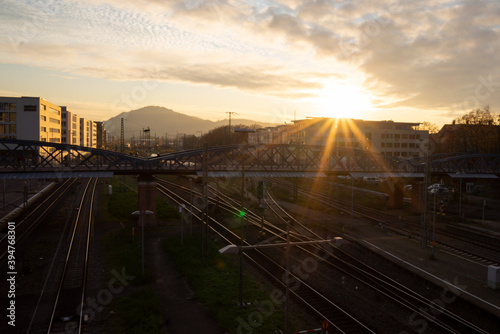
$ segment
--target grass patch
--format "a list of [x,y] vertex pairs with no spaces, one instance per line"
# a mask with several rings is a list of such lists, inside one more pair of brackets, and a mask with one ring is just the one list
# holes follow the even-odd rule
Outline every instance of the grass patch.
[[133,285],[140,285],[151,282],[153,275],[146,265],[144,279],[142,277],[142,249],[140,229],[136,228],[135,231],[135,236],[132,236],[132,229],[131,227],[108,233],[103,239],[104,253],[107,261],[117,270],[125,268],[128,275],[132,275],[136,278],[130,282]]
[[179,220],[180,218],[180,214],[178,210],[174,207],[168,204],[163,198],[157,197],[156,202],[156,215],[157,219],[162,220]]
[[126,187],[123,192],[113,192],[113,194],[108,196],[108,203],[107,207],[110,214],[115,220],[129,220],[132,212],[138,210],[138,194],[130,189]]
[[135,291],[128,296],[120,298],[115,305],[117,315],[119,322],[113,326],[112,332],[115,333],[141,334],[146,333],[165,333],[161,328],[163,323],[161,316],[161,305],[151,287],[147,286]]
[[[137,210],[137,193],[127,187],[118,185],[119,181],[115,178],[110,180],[110,184],[113,185],[113,194],[109,195],[107,191],[107,183],[101,193],[101,197],[99,201],[100,217],[110,224],[116,224],[116,228],[109,232],[101,238],[103,253],[108,269],[108,275],[105,279],[106,285],[114,276],[112,272],[113,269],[120,273],[124,273],[128,276],[136,276],[128,281],[128,285],[122,293],[114,298],[108,308],[114,311],[114,316],[110,316],[107,320],[107,329],[112,333],[166,333],[162,328],[161,304],[150,285],[153,279],[153,275],[146,262],[144,278],[142,276],[142,256],[141,229],[136,227],[134,237],[132,233],[132,228],[135,224],[135,218],[132,217],[131,212]],[[117,224],[118,221],[125,224],[123,229],[123,224]]]
[[[162,243],[163,247],[170,255],[178,271],[187,278],[195,293],[196,298],[207,307],[221,325],[232,333],[237,333],[239,327],[241,332],[248,332],[250,329],[260,333],[273,333],[278,328],[284,329],[284,311],[270,301],[270,292],[244,274],[243,297],[244,302],[252,302],[245,308],[241,308],[236,305],[239,300],[239,268],[237,255],[222,255],[218,253],[219,246],[213,243],[210,248],[210,259],[202,258],[200,249],[201,239],[200,235],[190,237],[185,237],[183,247],[178,237],[164,239]],[[268,307],[258,308],[254,300],[260,303],[264,302]]]

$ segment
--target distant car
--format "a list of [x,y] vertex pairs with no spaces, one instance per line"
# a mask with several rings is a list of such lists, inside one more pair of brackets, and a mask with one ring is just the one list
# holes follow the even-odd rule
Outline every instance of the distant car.
[[433,184],[427,188],[429,189],[427,190],[430,190],[444,188],[444,186],[442,184],[438,183],[434,184]]

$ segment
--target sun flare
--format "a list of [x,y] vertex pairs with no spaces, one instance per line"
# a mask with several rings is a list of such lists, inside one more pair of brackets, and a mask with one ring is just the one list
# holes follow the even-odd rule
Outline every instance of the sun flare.
[[318,111],[322,117],[343,118],[363,118],[366,112],[373,108],[371,101],[370,96],[358,88],[354,86],[338,84],[327,84],[321,92],[318,97],[314,99],[313,103],[315,104]]

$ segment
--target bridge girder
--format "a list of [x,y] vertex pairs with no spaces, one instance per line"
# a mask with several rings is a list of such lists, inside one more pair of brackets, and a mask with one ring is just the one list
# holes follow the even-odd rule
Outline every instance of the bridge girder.
[[[320,172],[344,174],[351,172],[410,172],[421,173],[425,171],[425,156],[409,159],[405,159],[374,153],[370,151],[356,149],[292,144],[288,145],[241,145],[221,146],[174,152],[151,158],[145,158],[112,151],[65,144],[17,140],[0,140],[0,172],[44,172],[55,170],[60,172],[107,171],[117,174],[168,174],[190,174],[203,171],[204,155],[206,155],[207,171],[239,171],[244,167],[248,171],[297,172]],[[452,173],[456,172],[500,174],[500,154],[470,154],[458,153],[430,156],[430,169],[432,173]]]

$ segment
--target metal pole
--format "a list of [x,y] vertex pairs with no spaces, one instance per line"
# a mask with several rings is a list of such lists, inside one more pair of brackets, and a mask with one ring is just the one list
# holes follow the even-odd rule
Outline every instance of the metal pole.
[[286,257],[286,285],[285,306],[285,334],[289,334],[289,277],[290,267],[289,263],[290,243],[290,220],[287,220],[287,236]]
[[[243,253],[242,250],[239,254],[239,300],[240,307],[243,307],[243,261]],[[240,241],[241,246],[243,246],[243,239],[241,236]],[[244,218],[242,217],[241,216],[242,223]]]
[[210,220],[208,216],[208,207],[209,203],[208,196],[208,145],[206,142],[204,145],[203,176],[203,183],[204,203],[205,207],[204,208],[204,216],[206,228],[206,253],[207,259],[209,255],[210,225]]
[[459,194],[459,218],[463,217],[462,216],[462,212],[461,208],[462,204],[462,177],[460,177]]
[[181,245],[183,245],[183,211],[181,206],[180,208],[180,212],[181,228]]
[[192,236],[192,223],[193,213],[192,215],[193,209],[193,182],[191,178],[190,181],[190,236]]
[[[243,246],[244,240],[244,230],[245,208],[245,199],[244,195],[245,179],[245,160],[243,155],[242,160],[242,169],[241,192],[241,202],[242,212],[240,213],[241,221],[240,246]],[[243,252],[240,252],[240,256],[239,281],[239,289],[240,307],[243,307]]]
[[354,190],[353,181],[354,179],[355,178],[351,177],[351,231],[353,227],[353,219],[354,201]]
[[483,204],[482,217],[482,223],[484,224],[485,208],[486,204],[486,200],[483,200]]
[[140,213],[142,218],[142,277],[144,280],[144,218],[145,212],[141,211]]
[[438,190],[439,189],[434,189],[434,204],[433,221],[433,227],[432,244],[432,255],[434,255],[435,251],[435,233],[436,215],[436,194]]

